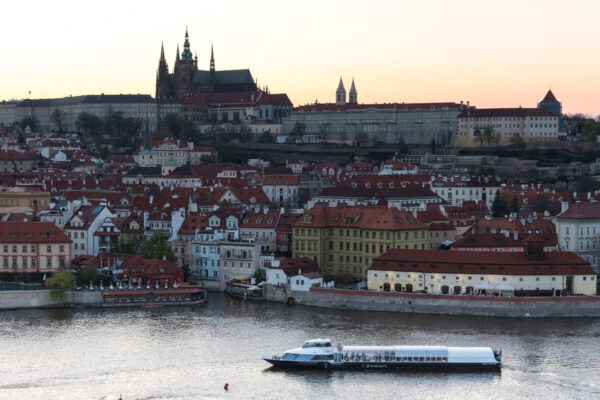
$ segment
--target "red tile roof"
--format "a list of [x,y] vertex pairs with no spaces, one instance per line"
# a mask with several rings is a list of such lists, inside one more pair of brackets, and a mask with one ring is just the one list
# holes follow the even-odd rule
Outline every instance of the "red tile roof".
[[559,103],[555,96],[554,95],[550,89],[540,103]]
[[574,253],[568,252],[556,252],[546,253],[546,258],[539,260],[530,260],[522,253],[513,253],[499,252],[491,254],[487,252],[472,252],[437,250],[417,250],[393,249],[374,259],[375,260],[368,270],[412,271],[444,273],[512,275],[559,275],[563,274],[574,275],[596,275],[590,264]]
[[538,108],[497,108],[479,109],[473,108],[468,111],[463,111],[459,117],[464,118],[468,117],[472,118],[474,117],[478,118],[485,117],[525,117],[534,116],[557,117],[557,115],[547,110]]
[[271,210],[266,213],[259,211],[257,212],[253,211],[249,211],[245,212],[240,222],[239,227],[242,228],[275,228],[277,224],[279,217],[279,211]]
[[458,110],[460,108],[460,104],[449,102],[443,103],[405,103],[357,104],[352,104],[338,105],[334,103],[310,104],[294,108],[294,111],[314,112],[333,111],[362,110],[373,108],[376,109],[386,109],[409,110],[432,110],[432,106],[436,110],[444,109],[445,108]]
[[23,222],[0,222],[0,243],[70,243],[71,239],[59,228],[51,222]]
[[[339,205],[336,207],[331,207],[327,204],[319,203],[306,212],[303,217],[298,219],[293,225],[295,227],[339,227],[358,228],[380,230],[403,230],[426,229],[427,226],[413,217],[412,213],[401,211],[395,208],[390,208],[383,206],[357,206]],[[305,222],[307,215],[310,222]]]
[[569,208],[564,212],[557,215],[557,218],[582,219],[596,219],[600,218],[600,203],[596,202],[580,202],[582,203],[569,204]]

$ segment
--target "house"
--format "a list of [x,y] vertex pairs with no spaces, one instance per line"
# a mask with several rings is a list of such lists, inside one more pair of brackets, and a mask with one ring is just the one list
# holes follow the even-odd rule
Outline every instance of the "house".
[[267,246],[264,250],[269,252],[276,250],[276,229],[280,215],[280,210],[270,210],[266,209],[260,210],[261,209],[245,211],[240,221],[239,230],[240,238],[243,240],[253,239],[258,240],[267,241]]
[[263,188],[271,203],[279,207],[283,207],[294,208],[298,206],[298,197],[299,177],[294,175],[270,175],[264,177]]
[[61,269],[68,269],[70,265],[72,240],[57,226],[49,222],[0,222],[0,248],[2,252],[2,262],[0,272],[51,272]]
[[261,256],[264,248],[268,245],[268,241],[256,240],[239,240],[233,241],[225,240],[220,242],[220,253],[221,265],[220,269],[222,278],[220,282],[220,290],[224,290],[226,283],[232,280],[249,280],[256,271],[260,268],[265,268],[261,264]]
[[556,232],[558,235],[558,243],[561,250],[568,251],[573,251],[581,257],[589,261],[596,271],[600,272],[600,203],[594,201],[589,202],[578,202],[574,204],[563,203],[561,213],[556,216]]
[[320,272],[318,264],[314,261],[305,257],[293,258],[276,259],[266,266],[266,280],[267,284],[282,286],[288,286],[291,290],[302,291],[307,291],[312,287],[321,287],[323,283],[323,277]]
[[574,253],[561,251],[548,253],[543,252],[543,241],[531,241],[526,243],[526,250],[522,253],[495,253],[491,258],[489,253],[428,250],[392,249],[374,260],[367,273],[367,288],[374,291],[421,292],[440,294],[510,293],[516,296],[589,295],[596,295],[596,275],[589,263]]
[[101,250],[94,246],[95,241],[94,234],[98,229],[106,220],[106,218],[117,217],[105,204],[91,205],[87,204],[81,206],[67,222],[64,227],[64,230],[72,241],[72,256],[75,257],[80,255],[89,254],[96,255]]

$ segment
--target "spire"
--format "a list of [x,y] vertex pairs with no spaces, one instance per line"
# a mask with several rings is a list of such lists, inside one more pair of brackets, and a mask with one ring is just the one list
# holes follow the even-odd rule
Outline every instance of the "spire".
[[547,93],[541,102],[542,103],[559,103],[558,101],[552,92],[550,88]]
[[355,87],[354,78],[352,80],[352,84],[349,93],[349,101],[347,101],[351,104],[357,104],[357,92]]
[[190,47],[188,31],[187,26],[186,27],[185,39],[184,44],[184,49],[181,55],[182,62],[183,61],[193,61],[193,56],[191,50],[190,52]]
[[342,105],[346,104],[346,91],[343,84],[342,77],[340,77],[340,81],[338,87],[336,91],[336,104],[338,105]]
[[343,83],[342,77],[340,77],[340,79],[337,91],[339,92],[341,91],[345,92],[345,89]]
[[210,67],[210,71],[215,71],[215,67],[214,52],[212,42],[211,44],[211,52]]
[[144,140],[144,149],[150,151],[152,150],[152,146],[150,133],[149,126],[148,112],[146,111],[145,121]]
[[161,51],[160,60],[161,62],[165,61],[164,48],[164,42],[161,42]]
[[177,44],[176,60],[178,63],[180,60],[180,55],[179,48],[179,44]]

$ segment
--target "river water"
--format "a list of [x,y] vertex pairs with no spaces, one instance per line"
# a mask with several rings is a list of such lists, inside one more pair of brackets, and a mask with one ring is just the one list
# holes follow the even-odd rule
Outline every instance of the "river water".
[[[244,302],[221,294],[210,294],[208,304],[192,307],[149,309],[32,310],[0,312],[0,399],[99,399],[104,395],[129,399],[410,399],[595,399],[600,398],[600,319],[521,319],[416,315],[312,308],[280,304]],[[498,373],[410,373],[331,371],[285,372],[273,370],[259,357],[274,354],[302,344],[304,340],[315,337],[329,337],[344,344],[431,344],[502,347],[503,351],[503,370]],[[229,392],[222,389],[229,382]]]

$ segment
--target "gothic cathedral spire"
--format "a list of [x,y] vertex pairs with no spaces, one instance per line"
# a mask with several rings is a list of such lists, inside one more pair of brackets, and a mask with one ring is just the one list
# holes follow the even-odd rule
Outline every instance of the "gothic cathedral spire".
[[342,105],[346,104],[346,91],[343,84],[342,77],[340,77],[340,79],[338,87],[336,91],[336,104],[338,105]]
[[177,44],[176,60],[177,63],[178,61],[179,63],[180,59],[179,44]]
[[355,86],[354,79],[353,77],[351,88],[349,92],[349,96],[348,103],[351,104],[357,104],[357,92]]
[[213,46],[211,43],[211,52],[210,67],[210,71],[215,71],[215,64],[214,55]]

